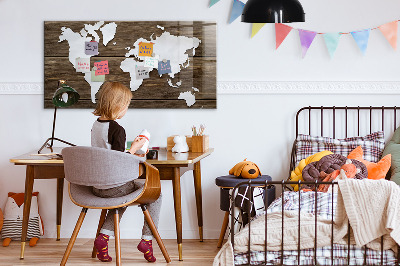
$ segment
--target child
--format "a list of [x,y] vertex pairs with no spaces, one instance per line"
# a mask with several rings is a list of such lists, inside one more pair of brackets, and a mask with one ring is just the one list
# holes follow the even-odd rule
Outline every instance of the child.
[[[118,82],[107,82],[102,85],[100,90],[96,108],[93,114],[100,117],[93,123],[91,134],[91,143],[93,147],[100,147],[125,152],[125,146],[126,136],[124,128],[118,124],[115,120],[123,117],[126,113],[132,97],[132,92],[125,86]],[[113,216],[116,210],[109,210],[99,235],[94,242],[95,247],[97,250],[97,256],[99,260],[108,262],[113,260],[108,254],[108,244],[109,236],[114,236],[114,225]],[[136,176],[133,176],[130,182],[114,187],[93,187],[93,193],[97,196],[105,198],[120,197],[131,193],[136,190],[140,189],[144,184],[139,182],[135,182]],[[142,232],[142,239],[137,247],[139,251],[144,252],[144,258],[150,262],[155,262],[156,258],[153,255],[152,242],[152,233],[146,221],[145,220]],[[159,216],[162,198],[161,195],[156,201],[147,205],[149,211],[156,226],[158,226]],[[141,138],[136,138],[133,142],[129,151],[132,155],[143,157],[146,155],[139,155],[135,154],[145,143],[147,139]],[[127,207],[117,209],[121,218]]]

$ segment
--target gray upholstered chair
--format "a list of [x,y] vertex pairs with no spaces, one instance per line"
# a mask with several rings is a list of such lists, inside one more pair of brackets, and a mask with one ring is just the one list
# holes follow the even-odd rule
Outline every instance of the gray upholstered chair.
[[[62,153],[64,164],[65,179],[69,182],[69,192],[70,198],[74,204],[83,208],[71,237],[62,260],[61,265],[65,265],[69,256],[88,209],[102,209],[96,236],[97,237],[102,226],[108,209],[117,209],[117,208],[135,204],[140,206],[156,240],[168,264],[171,261],[163,243],[151,217],[144,204],[154,202],[160,196],[161,188],[159,173],[157,169],[151,165],[144,162],[144,160],[136,156],[118,151],[109,150],[102,148],[76,146],[62,149]],[[140,176],[146,178],[138,181],[146,182],[144,187],[126,196],[114,198],[103,198],[95,196],[91,190],[91,186],[112,185],[117,185],[131,180],[133,176]],[[120,233],[118,209],[114,215],[116,265],[121,265]],[[95,257],[96,251],[94,247],[91,257]],[[138,169],[138,160],[140,164]]]

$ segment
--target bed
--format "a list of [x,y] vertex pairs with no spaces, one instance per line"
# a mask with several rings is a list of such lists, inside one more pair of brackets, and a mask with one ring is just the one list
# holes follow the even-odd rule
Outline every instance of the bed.
[[[344,221],[339,230],[337,225],[346,214],[352,217],[351,209],[344,193],[344,185],[338,190],[339,185],[354,180],[346,180],[325,182],[319,180],[314,182],[294,181],[290,178],[284,181],[268,181],[264,183],[248,181],[237,185],[232,193],[241,186],[264,185],[264,189],[271,185],[281,187],[282,193],[268,208],[266,212],[255,217],[238,234],[231,231],[230,238],[218,254],[213,265],[396,265],[400,265],[400,252],[393,252],[399,247],[394,241],[390,242],[386,235],[378,238],[371,244],[360,246],[360,234],[355,226],[351,227],[349,219]],[[384,147],[384,136],[389,137],[398,126],[397,115],[399,108],[395,107],[310,107],[300,108],[296,115],[296,139],[293,145],[291,156],[289,177],[302,159],[315,152],[328,149],[347,155],[351,150],[360,145],[364,148],[371,161],[379,161]],[[330,186],[330,192],[318,192],[318,188],[323,185]],[[308,185],[312,188],[305,192],[297,188]],[[382,204],[390,204],[390,200],[382,198]],[[235,216],[235,208],[231,208],[231,217]],[[397,185],[393,185],[392,189],[397,189]],[[232,221],[231,230],[235,229]],[[357,207],[354,211],[358,213]],[[268,196],[267,188],[265,192]],[[309,141],[312,145],[308,146]]]

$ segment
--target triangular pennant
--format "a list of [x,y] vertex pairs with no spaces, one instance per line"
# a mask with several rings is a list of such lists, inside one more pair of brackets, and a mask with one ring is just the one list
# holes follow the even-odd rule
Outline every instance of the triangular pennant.
[[398,21],[392,21],[394,22],[387,23],[378,27],[383,34],[386,38],[393,48],[395,51],[397,47],[397,37],[398,25]]
[[251,38],[253,38],[266,23],[253,23],[252,26],[252,33]]
[[361,51],[363,55],[365,54],[368,44],[369,37],[370,33],[370,29],[365,29],[367,30],[357,31],[351,32],[352,35],[357,44]]
[[293,28],[284,24],[279,23],[275,23],[276,41],[276,49],[278,49],[278,48],[290,32],[292,29]]
[[304,58],[307,52],[315,37],[317,33],[317,32],[310,31],[299,29],[300,43],[301,41],[302,51],[302,57]]
[[323,35],[327,48],[331,58],[333,57],[335,51],[336,51],[339,41],[340,38],[342,34],[338,33],[325,33]]
[[231,23],[239,17],[242,13],[243,9],[245,5],[244,3],[238,0],[233,0],[233,4],[229,21],[229,23]]
[[215,4],[221,0],[210,0],[209,7],[213,6]]

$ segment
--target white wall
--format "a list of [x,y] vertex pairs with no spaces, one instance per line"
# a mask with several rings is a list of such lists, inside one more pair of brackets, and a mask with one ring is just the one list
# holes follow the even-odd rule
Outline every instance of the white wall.
[[[301,58],[297,31],[291,33],[278,51],[274,51],[275,41],[273,25],[267,25],[250,41],[251,26],[237,21],[231,25],[227,24],[231,0],[222,0],[209,10],[207,0],[154,0],[140,1],[132,0],[111,2],[102,0],[95,2],[73,0],[69,1],[56,1],[0,0],[0,85],[6,83],[35,83],[43,81],[43,20],[216,20],[218,24],[218,81],[399,81],[399,52],[394,52],[379,31],[372,31],[367,55],[363,57],[349,34],[343,37],[334,59],[330,60],[321,36],[317,37],[305,59]],[[223,215],[219,208],[219,192],[214,182],[215,177],[226,174],[235,163],[245,158],[257,162],[263,174],[270,174],[276,181],[284,178],[288,170],[290,149],[294,136],[294,114],[300,107],[311,105],[399,105],[400,95],[352,94],[339,95],[340,94],[264,94],[250,95],[218,94],[218,110],[130,110],[120,123],[126,128],[128,138],[133,138],[141,129],[146,128],[152,133],[153,145],[165,146],[167,136],[178,133],[189,134],[192,124],[206,123],[211,145],[216,151],[202,162],[203,205],[205,238],[218,238]],[[9,164],[9,158],[37,149],[51,133],[52,110],[43,110],[43,95],[11,94],[0,94],[0,207],[4,207],[8,191],[20,192],[24,190],[25,167]],[[372,0],[330,1],[302,0],[308,22],[292,26],[323,32],[357,30],[375,26],[398,19],[399,2],[386,0],[378,2]],[[56,136],[79,145],[90,145],[90,125],[95,119],[89,110],[59,110]],[[46,227],[46,237],[55,238],[56,180],[37,180],[33,189],[40,192],[40,211]],[[192,176],[187,172],[182,178],[183,237],[188,238],[197,238],[197,221]],[[175,238],[175,227],[171,182],[163,180],[162,187],[164,198],[159,229],[163,238]],[[123,238],[139,238],[142,220],[139,208],[130,208],[121,222]],[[62,237],[70,237],[80,209],[71,203],[65,189],[64,194]],[[80,237],[93,237],[97,224],[99,212],[90,210],[81,230]],[[139,7],[144,2],[146,7]]]

